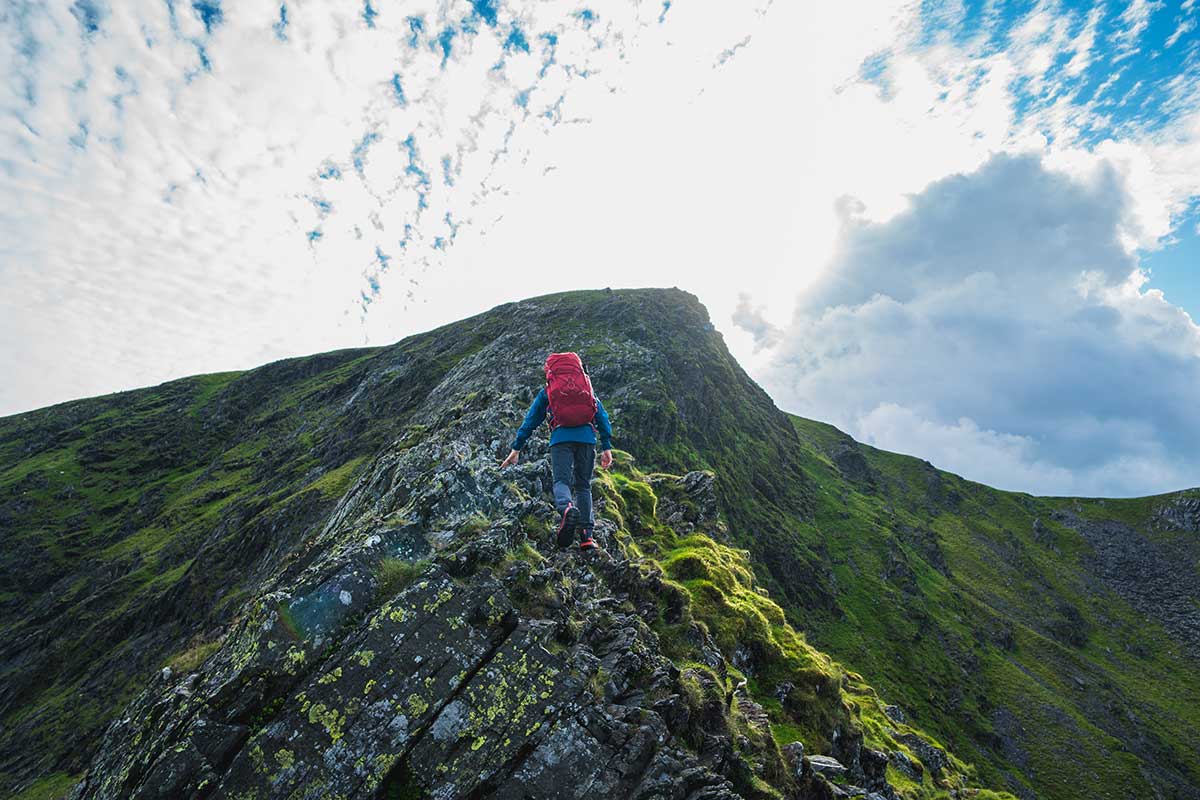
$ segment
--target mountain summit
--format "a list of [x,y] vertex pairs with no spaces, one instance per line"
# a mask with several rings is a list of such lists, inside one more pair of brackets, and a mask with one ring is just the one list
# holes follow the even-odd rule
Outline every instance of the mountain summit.
[[[1200,797],[1200,677],[1195,609],[1200,492],[1121,502],[1034,497],[990,490],[913,459],[867,448],[828,426],[784,415],[741,370],[695,298],[675,289],[558,294],[513,304],[385,347],[344,351],[67,404],[0,420],[0,591],[5,651],[0,669],[0,791],[22,797],[552,797],[793,798]],[[544,428],[530,442],[517,467],[496,466],[538,385],[546,353],[578,350],[614,422],[615,467],[596,476],[598,553],[555,549]]]

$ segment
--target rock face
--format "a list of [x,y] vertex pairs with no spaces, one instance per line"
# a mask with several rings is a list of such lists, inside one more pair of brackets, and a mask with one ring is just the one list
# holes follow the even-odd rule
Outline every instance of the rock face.
[[[704,485],[673,524],[686,531],[696,513],[723,512],[748,530],[806,505],[808,492],[788,421],[728,355],[698,301],[681,291],[578,292],[503,306],[478,317],[381,348],[350,350],[271,364],[249,372],[195,377],[152,388],[66,404],[0,420],[0,693],[0,795],[16,794],[46,774],[64,781],[85,771],[106,726],[126,703],[168,664],[176,676],[184,674],[222,645],[247,615],[247,602],[277,589],[298,592],[286,605],[297,627],[323,637],[365,610],[363,593],[372,591],[371,570],[349,567],[322,577],[329,583],[292,586],[302,570],[331,557],[319,549],[333,540],[339,504],[377,459],[422,444],[465,448],[458,456],[498,453],[507,444],[538,383],[543,356],[555,348],[583,351],[606,406],[618,416],[618,440],[654,468],[681,473],[712,468],[714,454],[739,434],[761,443],[717,473],[700,471],[691,478]],[[456,544],[464,515],[495,519],[502,499],[464,494],[476,475],[447,469],[418,491],[430,501],[421,525],[400,514],[375,533],[374,553],[419,561]],[[544,462],[523,491],[542,499],[550,486]],[[475,424],[468,434],[447,432],[465,416]],[[815,583],[789,588],[795,595],[820,594]],[[769,464],[779,490],[758,480]],[[704,409],[738,409],[717,419]],[[399,506],[424,502],[421,497],[402,497]],[[636,529],[636,510],[626,523]]]
[[873,491],[876,487],[878,476],[868,463],[859,449],[848,442],[843,442],[838,448],[831,453],[831,458],[841,474],[849,480],[861,486],[867,491]]
[[1153,520],[1155,527],[1164,530],[1172,530],[1193,533],[1200,533],[1200,495],[1194,492],[1183,492],[1175,495],[1158,505],[1153,512]]
[[[516,796],[608,797],[620,795],[735,797],[734,786],[716,770],[736,761],[729,739],[714,736],[708,759],[702,761],[676,741],[689,733],[677,715],[661,715],[646,699],[648,693],[679,698],[679,671],[654,650],[651,634],[637,615],[605,613],[588,591],[606,570],[624,568],[602,556],[593,568],[559,557],[537,579],[579,589],[560,598],[562,620],[574,613],[590,614],[578,638],[563,650],[564,632],[554,619],[528,619],[515,608],[509,586],[531,576],[528,562],[514,565],[510,575],[459,582],[437,565],[366,618],[310,666],[306,650],[294,647],[278,615],[267,614],[238,632],[239,648],[266,655],[215,660],[199,683],[186,680],[144,697],[109,731],[104,748],[75,797],[324,797],[371,797],[390,786],[422,787],[431,797]],[[266,692],[251,676],[271,676]]]
[[808,757],[813,771],[833,776],[840,776],[845,774],[847,768],[838,761],[830,756],[816,755]]
[[[248,609],[222,646],[198,671],[180,676],[167,672],[112,724],[75,798],[270,797],[373,797],[395,791],[424,792],[430,797],[602,797],[723,798],[767,796],[759,775],[769,776],[775,791],[797,798],[827,796],[820,779],[790,774],[771,739],[767,715],[739,688],[733,693],[738,717],[759,736],[737,735],[719,692],[714,702],[695,697],[698,674],[667,659],[649,623],[661,618],[664,583],[622,554],[614,522],[602,518],[596,536],[608,548],[595,554],[552,551],[542,520],[552,515],[545,501],[526,494],[546,478],[544,457],[505,475],[496,470],[491,450],[467,445],[488,412],[466,423],[460,418],[445,436],[385,452],[340,504],[311,546],[312,562],[285,572]],[[663,502],[668,518],[713,530],[720,527],[711,502],[711,479],[692,473],[674,481],[676,499]],[[436,538],[405,588],[386,587],[374,574],[380,559],[394,552],[412,552],[413,531],[455,530]],[[694,654],[724,682],[730,671],[724,656],[700,626],[689,629]],[[494,516],[482,530],[475,520],[482,509]]]

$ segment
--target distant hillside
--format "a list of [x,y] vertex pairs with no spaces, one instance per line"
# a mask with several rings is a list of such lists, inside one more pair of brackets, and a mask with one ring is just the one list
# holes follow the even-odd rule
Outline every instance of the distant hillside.
[[793,417],[817,499],[813,521],[798,531],[800,539],[823,552],[836,607],[806,614],[809,639],[868,676],[914,720],[938,733],[994,783],[1025,797],[1200,798],[1200,490],[1130,500],[1046,498],[995,490],[936,469],[926,462],[864,446],[828,425]]

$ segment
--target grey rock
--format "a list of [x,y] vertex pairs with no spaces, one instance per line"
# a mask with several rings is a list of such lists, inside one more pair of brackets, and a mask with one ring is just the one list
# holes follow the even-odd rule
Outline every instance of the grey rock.
[[[465,345],[428,338],[384,350],[364,361],[343,395],[328,387],[347,418],[324,422],[336,430],[371,429],[363,442],[319,438],[331,453],[270,440],[278,455],[253,468],[269,476],[294,461],[303,487],[354,459],[354,478],[337,497],[299,491],[308,507],[265,515],[258,506],[224,520],[201,545],[194,572],[236,562],[238,586],[221,586],[229,611],[203,639],[220,644],[194,674],[146,686],[89,750],[86,774],[71,796],[76,799],[146,797],[376,798],[412,791],[435,798],[488,797],[644,798],[692,800],[762,797],[762,779],[790,800],[828,800],[828,784],[812,767],[862,786],[875,761],[849,727],[836,732],[833,755],[807,759],[799,742],[783,758],[774,744],[768,712],[745,691],[733,691],[727,652],[754,678],[756,646],[720,649],[701,623],[689,623],[679,589],[651,564],[626,560],[611,522],[599,519],[595,536],[607,549],[586,555],[556,552],[547,532],[555,515],[544,491],[550,482],[546,432],[535,433],[517,466],[502,472],[495,467],[506,442],[496,434],[517,424],[539,374],[528,331],[560,316],[551,301],[514,306],[512,333]],[[652,522],[720,538],[727,535],[717,494],[730,488],[709,471],[692,471],[680,477],[653,475],[659,508],[637,505],[625,518],[635,538]],[[633,338],[602,342],[613,353],[595,379],[609,382],[614,411],[660,383],[638,373],[663,356]],[[703,419],[704,402],[719,402],[693,364],[679,369],[683,424]],[[650,413],[639,417],[641,441],[671,441],[685,435]],[[825,596],[833,576],[815,568],[795,581],[799,593]],[[774,437],[795,435],[782,415],[761,421],[767,462]],[[385,558],[422,566],[402,579],[383,579],[379,561]],[[807,699],[784,681],[777,686],[781,703],[801,712]],[[260,418],[235,405],[223,411],[238,426]],[[310,431],[289,421],[287,437],[311,442]],[[668,645],[690,651],[677,667],[663,652]],[[664,644],[656,631],[661,614],[673,637]],[[145,681],[162,659],[138,667]],[[277,488],[289,488],[297,477],[287,473]],[[175,602],[192,600],[183,583]],[[396,424],[369,427],[393,413]]]
[[859,763],[864,785],[869,789],[883,789],[887,787],[886,770],[889,763],[888,753],[863,747],[860,751],[859,758]]
[[922,764],[901,751],[894,751],[889,754],[889,760],[894,767],[911,779],[916,780],[920,780],[924,770]]
[[[694,708],[681,701],[684,675],[661,653],[657,639],[635,609],[653,604],[663,585],[620,556],[602,550],[581,563],[576,552],[555,553],[550,542],[533,542],[550,554],[538,567],[520,560],[502,572],[493,569],[526,538],[521,515],[551,520],[550,504],[543,497],[506,507],[507,479],[534,498],[540,476],[526,471],[501,478],[491,453],[472,445],[481,432],[501,425],[484,413],[436,426],[424,438],[384,450],[338,504],[308,550],[313,556],[284,570],[253,600],[189,684],[155,683],[109,729],[73,798],[171,798],[207,793],[214,798],[365,798],[415,785],[433,797],[495,796],[708,798],[734,800],[736,779],[745,782],[774,758],[773,774],[786,774],[777,751],[754,742],[771,742],[769,716],[744,690],[733,699],[756,740],[730,731],[723,706]],[[689,524],[716,519],[712,474],[695,471],[677,480],[676,512]],[[700,627],[692,626],[692,642],[714,673],[693,669],[685,677],[707,687],[706,697],[721,696],[712,674],[726,675],[725,658]],[[381,596],[374,571],[381,554],[429,565],[407,583]],[[560,637],[569,620],[584,620],[565,647]],[[536,614],[528,608],[530,587],[540,587]],[[602,520],[596,536],[609,538],[612,524]]]
[[1032,524],[1032,531],[1034,539],[1040,544],[1053,548],[1057,553],[1057,543],[1053,533],[1042,521],[1040,518],[1035,518]]
[[832,776],[843,775],[846,771],[846,767],[839,761],[831,756],[823,755],[812,755],[807,758],[814,772]]
[[1152,516],[1152,524],[1160,530],[1171,530],[1195,533],[1200,531],[1200,496],[1193,491],[1179,493],[1157,506],[1154,510]]
[[949,766],[949,760],[946,754],[942,749],[931,744],[915,734],[905,733],[896,737],[897,741],[907,746],[920,760],[926,769],[936,775]]
[[875,470],[870,466],[857,443],[847,437],[833,451],[830,456],[834,464],[843,476],[854,483],[865,492],[873,492],[877,487],[879,477]]
[[[1081,534],[1091,547],[1092,555],[1084,564],[1110,589],[1147,617],[1163,626],[1193,657],[1200,658],[1200,614],[1196,613],[1195,598],[1200,596],[1200,558],[1194,542],[1182,537],[1152,540],[1122,522],[1090,520],[1069,512],[1057,512],[1056,520]],[[1156,518],[1162,526],[1191,526],[1190,516],[1193,500],[1188,492],[1184,495],[1159,507]]]
[[794,774],[798,777],[802,776],[804,764],[804,746],[802,742],[798,741],[794,741],[781,747],[781,752],[790,766]]

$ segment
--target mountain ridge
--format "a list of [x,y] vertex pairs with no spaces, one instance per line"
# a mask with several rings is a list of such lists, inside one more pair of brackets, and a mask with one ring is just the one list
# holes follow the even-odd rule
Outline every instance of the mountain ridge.
[[[994,712],[982,731],[960,724],[979,710],[920,701],[920,686],[972,686],[938,671],[885,669],[882,662],[898,654],[887,633],[872,637],[874,656],[862,646],[870,627],[845,589],[860,580],[841,563],[840,515],[858,525],[860,506],[882,516],[900,501],[896,464],[832,430],[784,416],[732,359],[695,298],[674,290],[569,293],[513,303],[380,349],[356,349],[275,363],[256,371],[199,377],[92,401],[79,401],[0,420],[0,453],[18,464],[0,474],[0,521],[11,531],[3,604],[10,609],[33,600],[35,611],[5,632],[26,646],[4,663],[0,708],[9,731],[55,733],[67,717],[81,721],[77,699],[94,692],[91,746],[101,725],[165,659],[204,662],[232,616],[306,540],[384,449],[428,440],[463,415],[480,414],[468,396],[508,397],[507,417],[472,441],[484,451],[500,449],[538,378],[538,347],[583,351],[619,432],[645,468],[678,474],[713,471],[712,497],[734,546],[747,548],[757,582],[782,605],[790,622],[876,683],[874,669],[908,709],[978,764],[984,784],[1055,797],[1053,784],[1025,774],[1038,767],[1027,736],[997,734]],[[964,548],[948,548],[938,522],[924,526],[903,507],[889,531],[903,537],[882,586],[907,598],[899,607],[930,617],[926,570],[953,567]],[[1177,776],[1153,780],[1122,773],[1123,786],[1195,787],[1195,763],[1156,742],[1157,732],[1136,758]],[[976,501],[962,479],[935,470],[924,477],[920,505],[938,513]],[[752,679],[760,664],[733,661],[768,721],[786,733],[784,704]],[[142,653],[122,670],[142,678],[89,685],[82,663],[99,654],[117,662],[132,651]],[[0,768],[10,776],[46,768],[14,749],[0,739]],[[112,627],[133,637],[101,636],[83,651],[59,640],[73,625],[97,634]],[[877,718],[868,735],[887,738],[893,753],[921,756],[881,729],[901,724]],[[59,656],[67,665],[47,687],[32,678]],[[1065,539],[1067,526],[1048,517],[1042,534]],[[78,557],[103,565],[104,572],[69,569]],[[953,587],[955,602],[996,603]],[[73,777],[84,763],[80,754],[63,761]],[[38,594],[22,575],[59,589]],[[864,563],[875,556],[866,545],[851,556]],[[831,486],[846,501],[840,509],[828,502]],[[944,636],[948,626],[932,618],[927,629]],[[1029,622],[1014,612],[1018,641]],[[901,790],[906,787],[894,764],[887,771]],[[1159,653],[1162,669],[1184,663]]]

